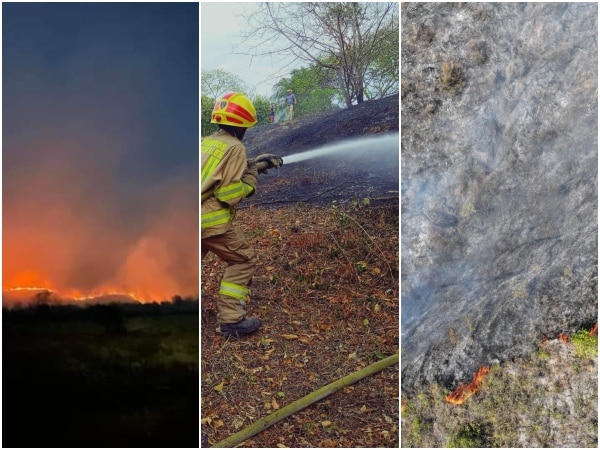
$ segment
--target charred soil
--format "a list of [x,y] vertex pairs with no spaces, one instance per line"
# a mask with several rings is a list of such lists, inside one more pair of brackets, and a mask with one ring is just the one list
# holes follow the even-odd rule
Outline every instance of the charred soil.
[[285,165],[279,170],[273,170],[259,179],[259,194],[247,200],[244,205],[260,205],[271,206],[302,202],[312,204],[351,203],[368,198],[368,202],[373,205],[398,204],[399,170],[399,152],[365,146],[364,151],[347,153],[342,151],[326,157],[315,158],[286,166],[286,156],[319,148],[333,143],[348,142],[369,136],[399,133],[399,100],[396,96],[366,102],[351,109],[330,112],[267,126],[249,129],[244,141],[250,158],[265,153],[272,153],[282,157]]

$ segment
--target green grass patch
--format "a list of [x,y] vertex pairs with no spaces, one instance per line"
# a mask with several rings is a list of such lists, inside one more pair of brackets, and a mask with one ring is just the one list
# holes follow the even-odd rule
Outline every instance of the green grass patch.
[[598,335],[592,335],[586,330],[581,330],[576,333],[572,335],[571,340],[574,346],[576,355],[581,358],[587,358],[596,357],[598,353]]

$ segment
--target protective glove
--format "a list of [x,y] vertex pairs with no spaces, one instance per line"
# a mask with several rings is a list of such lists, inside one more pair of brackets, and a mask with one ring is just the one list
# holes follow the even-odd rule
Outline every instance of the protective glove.
[[283,159],[273,154],[262,154],[257,157],[253,159],[248,161],[249,166],[253,164],[257,166],[259,173],[267,173],[267,169],[278,168],[283,165]]

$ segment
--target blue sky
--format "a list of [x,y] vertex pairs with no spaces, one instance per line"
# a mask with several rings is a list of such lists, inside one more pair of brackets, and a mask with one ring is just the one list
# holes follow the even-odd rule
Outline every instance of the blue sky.
[[[19,136],[41,133],[40,127],[66,130],[80,134],[85,131],[118,137],[118,147],[124,162],[131,158],[131,168],[141,178],[146,170],[151,176],[177,166],[185,167],[197,160],[197,139],[198,41],[197,4],[97,3],[3,3],[3,107],[5,155],[15,151]],[[98,158],[113,149],[104,149],[93,154]]]

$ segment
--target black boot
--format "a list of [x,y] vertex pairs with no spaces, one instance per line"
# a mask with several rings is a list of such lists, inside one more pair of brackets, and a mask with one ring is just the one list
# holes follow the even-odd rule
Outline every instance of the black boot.
[[221,324],[220,329],[221,335],[225,337],[245,335],[252,333],[259,329],[261,323],[259,319],[252,317],[244,318],[237,323],[229,324]]

